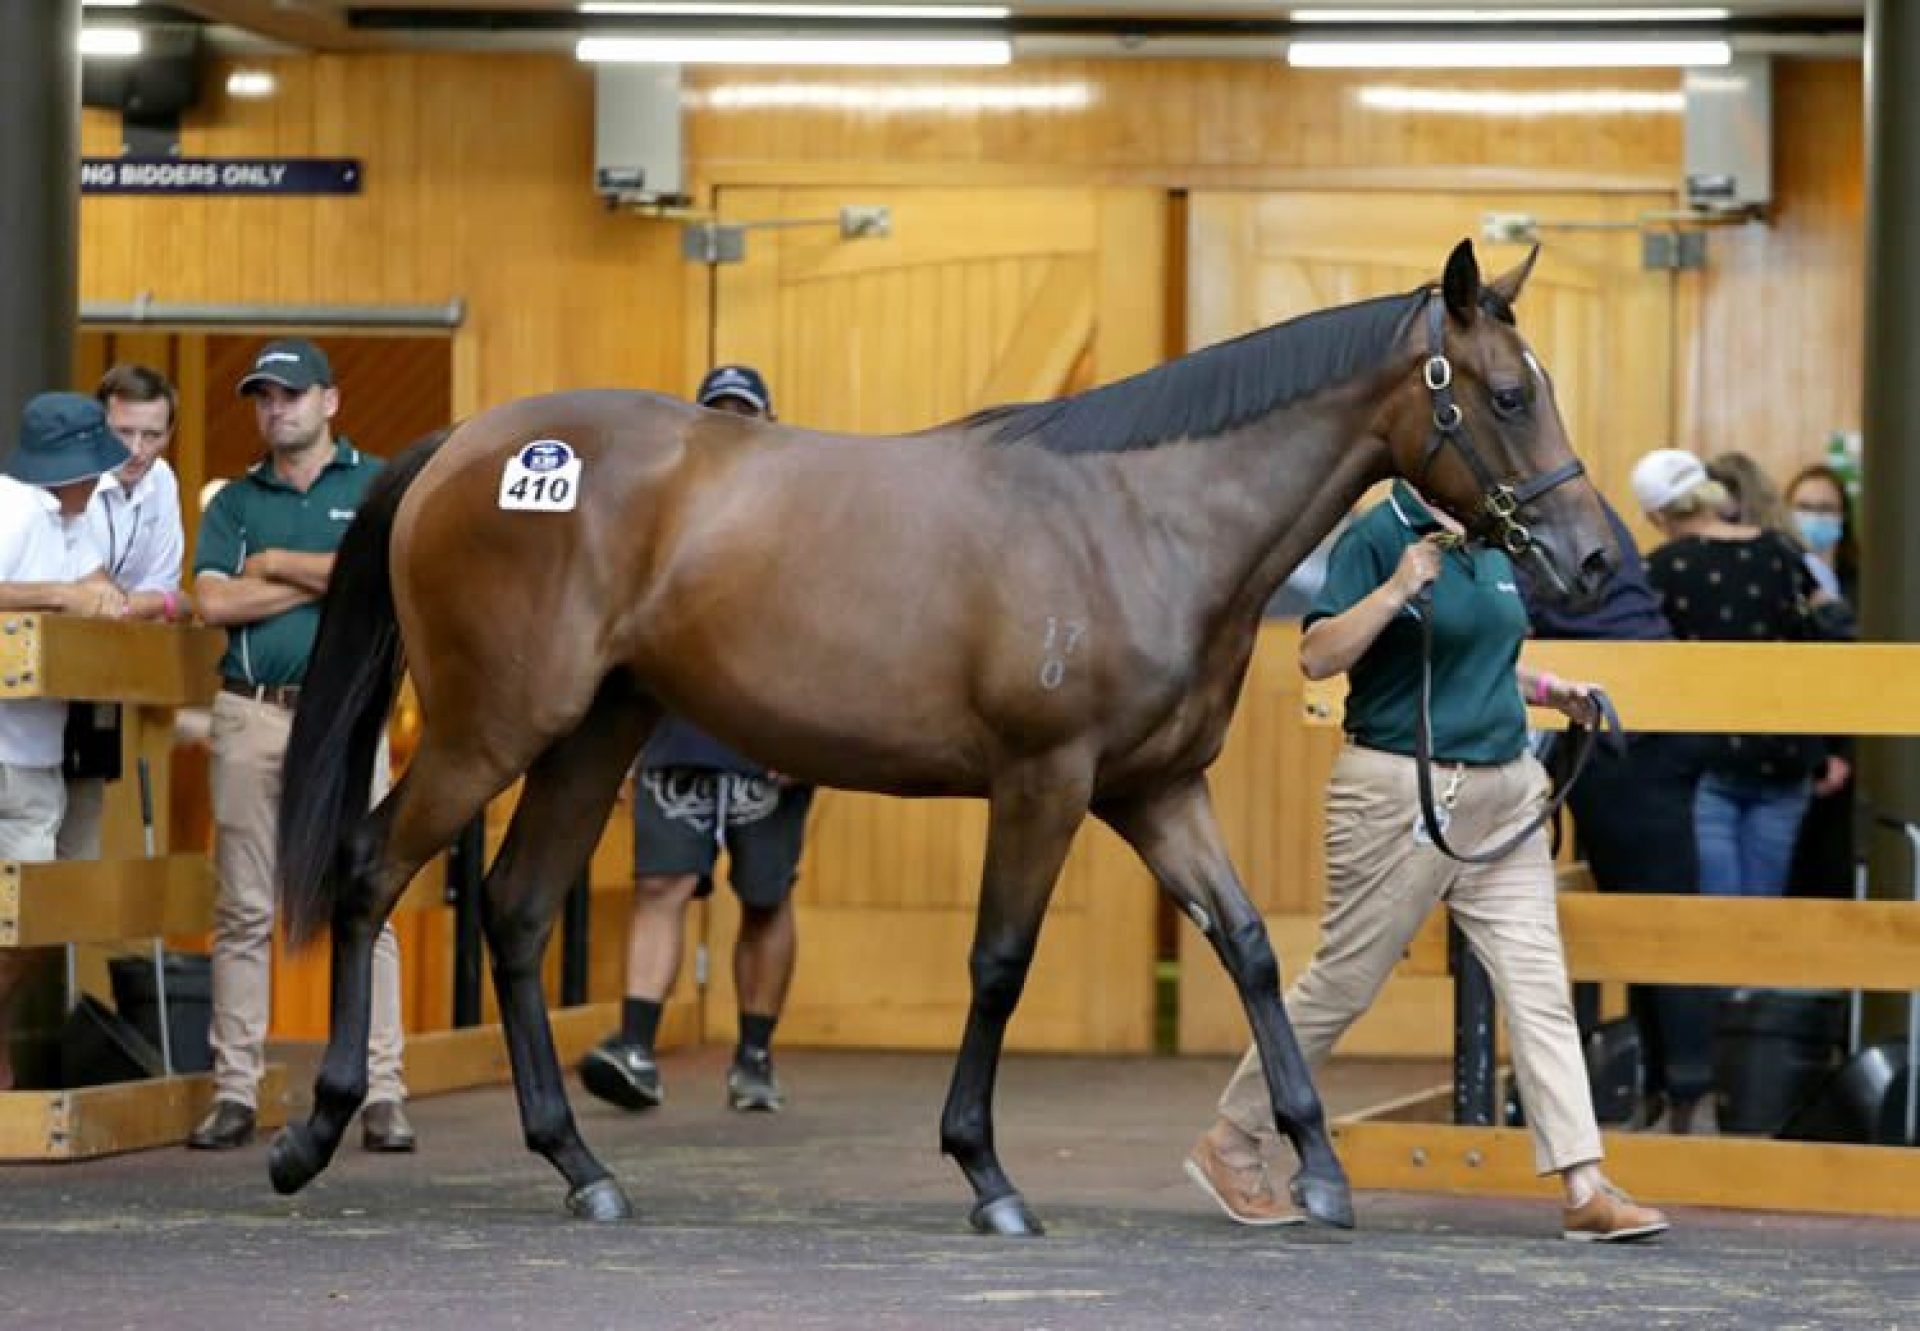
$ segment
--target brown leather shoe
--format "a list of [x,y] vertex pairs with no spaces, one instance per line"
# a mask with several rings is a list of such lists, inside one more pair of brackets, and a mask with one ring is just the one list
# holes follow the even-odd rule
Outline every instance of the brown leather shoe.
[[1220,1152],[1211,1134],[1202,1134],[1184,1162],[1185,1172],[1198,1188],[1215,1202],[1236,1223],[1249,1226],[1284,1226],[1304,1223],[1305,1217],[1273,1190],[1265,1165],[1256,1162],[1237,1165],[1229,1163]]
[[1563,1238],[1570,1241],[1610,1243],[1623,1243],[1644,1240],[1666,1232],[1671,1226],[1667,1218],[1660,1210],[1640,1205],[1610,1183],[1603,1183],[1586,1202],[1579,1206],[1564,1208]]
[[368,1104],[362,1112],[363,1148],[371,1152],[394,1153],[408,1153],[416,1150],[417,1140],[414,1130],[398,1101],[381,1101]]
[[255,1110],[237,1101],[216,1098],[210,1111],[194,1129],[187,1139],[187,1147],[198,1150],[230,1150],[246,1145],[252,1140],[256,1125]]

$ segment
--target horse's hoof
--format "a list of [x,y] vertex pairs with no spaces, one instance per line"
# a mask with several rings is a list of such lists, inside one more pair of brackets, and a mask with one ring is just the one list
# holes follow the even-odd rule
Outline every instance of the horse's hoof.
[[979,1204],[972,1211],[969,1218],[972,1228],[979,1233],[1013,1237],[1034,1237],[1045,1235],[1044,1227],[1018,1193],[1012,1193]]
[[597,1222],[609,1222],[632,1219],[634,1212],[631,1204],[616,1181],[608,1176],[573,1190],[568,1195],[566,1203],[569,1213],[577,1218]]
[[294,1124],[286,1127],[277,1135],[269,1150],[268,1170],[271,1183],[276,1192],[282,1195],[291,1195],[298,1192],[320,1172],[326,1162],[311,1132],[305,1124]]
[[1314,1177],[1302,1172],[1291,1181],[1290,1192],[1294,1202],[1309,1219],[1318,1224],[1343,1229],[1354,1229],[1355,1218],[1350,1187],[1343,1179]]

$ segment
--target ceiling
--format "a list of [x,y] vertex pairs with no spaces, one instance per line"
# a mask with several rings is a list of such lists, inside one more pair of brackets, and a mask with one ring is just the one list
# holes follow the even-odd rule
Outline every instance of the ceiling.
[[[583,32],[630,30],[642,20],[581,16],[576,0],[149,0],[131,12],[136,21],[196,20],[215,25],[216,41],[231,46],[271,45],[313,49],[441,47],[495,50],[568,50]],[[1014,10],[1010,24],[1016,35],[1110,42],[1126,36],[1224,40],[1286,36],[1295,29],[1288,12],[1297,6],[1266,0],[1001,0]],[[1751,49],[1784,52],[1858,48],[1864,0],[1720,0],[1730,19],[1707,25]],[[1582,9],[1651,7],[1644,0],[1340,0],[1316,0],[1343,9]],[[1563,26],[1501,25],[1507,36],[1568,32]],[[1647,34],[1645,25],[1608,23],[1604,31],[1615,36]],[[88,10],[90,20],[124,21],[125,11]],[[1335,35],[1335,30],[1314,24],[1315,36]],[[1372,35],[1382,35],[1379,25],[1365,25]],[[1676,30],[1672,23],[1660,25],[1663,35]],[[1668,0],[1668,6],[1689,4],[1691,0]]]

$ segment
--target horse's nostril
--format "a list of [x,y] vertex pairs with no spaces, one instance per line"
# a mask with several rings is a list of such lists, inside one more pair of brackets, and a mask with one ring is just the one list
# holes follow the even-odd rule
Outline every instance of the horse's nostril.
[[1597,588],[1605,582],[1612,572],[1612,563],[1605,551],[1597,550],[1588,555],[1582,562],[1580,568],[1580,579],[1583,585],[1590,588]]

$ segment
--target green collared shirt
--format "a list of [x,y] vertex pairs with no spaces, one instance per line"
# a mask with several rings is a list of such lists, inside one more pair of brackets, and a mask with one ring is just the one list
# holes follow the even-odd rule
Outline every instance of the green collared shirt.
[[[343,438],[336,442],[334,455],[304,494],[277,477],[268,458],[219,491],[201,519],[193,572],[239,576],[248,557],[268,548],[305,553],[334,553],[382,462],[365,454]],[[321,607],[314,601],[251,624],[231,627],[220,669],[224,676],[254,684],[284,685],[301,683],[313,648]]]
[[[1434,633],[1432,711],[1435,757],[1441,761],[1486,764],[1511,762],[1525,749],[1527,718],[1514,671],[1529,626],[1511,563],[1501,551],[1475,546],[1447,551],[1433,589]],[[1420,681],[1420,625],[1411,608],[1397,615],[1349,671],[1344,727],[1357,743],[1408,756],[1414,753]],[[1389,499],[1361,516],[1340,536],[1330,557],[1327,580],[1306,616],[1307,624],[1345,612],[1391,578],[1407,545],[1440,528],[1410,488],[1396,482]]]

